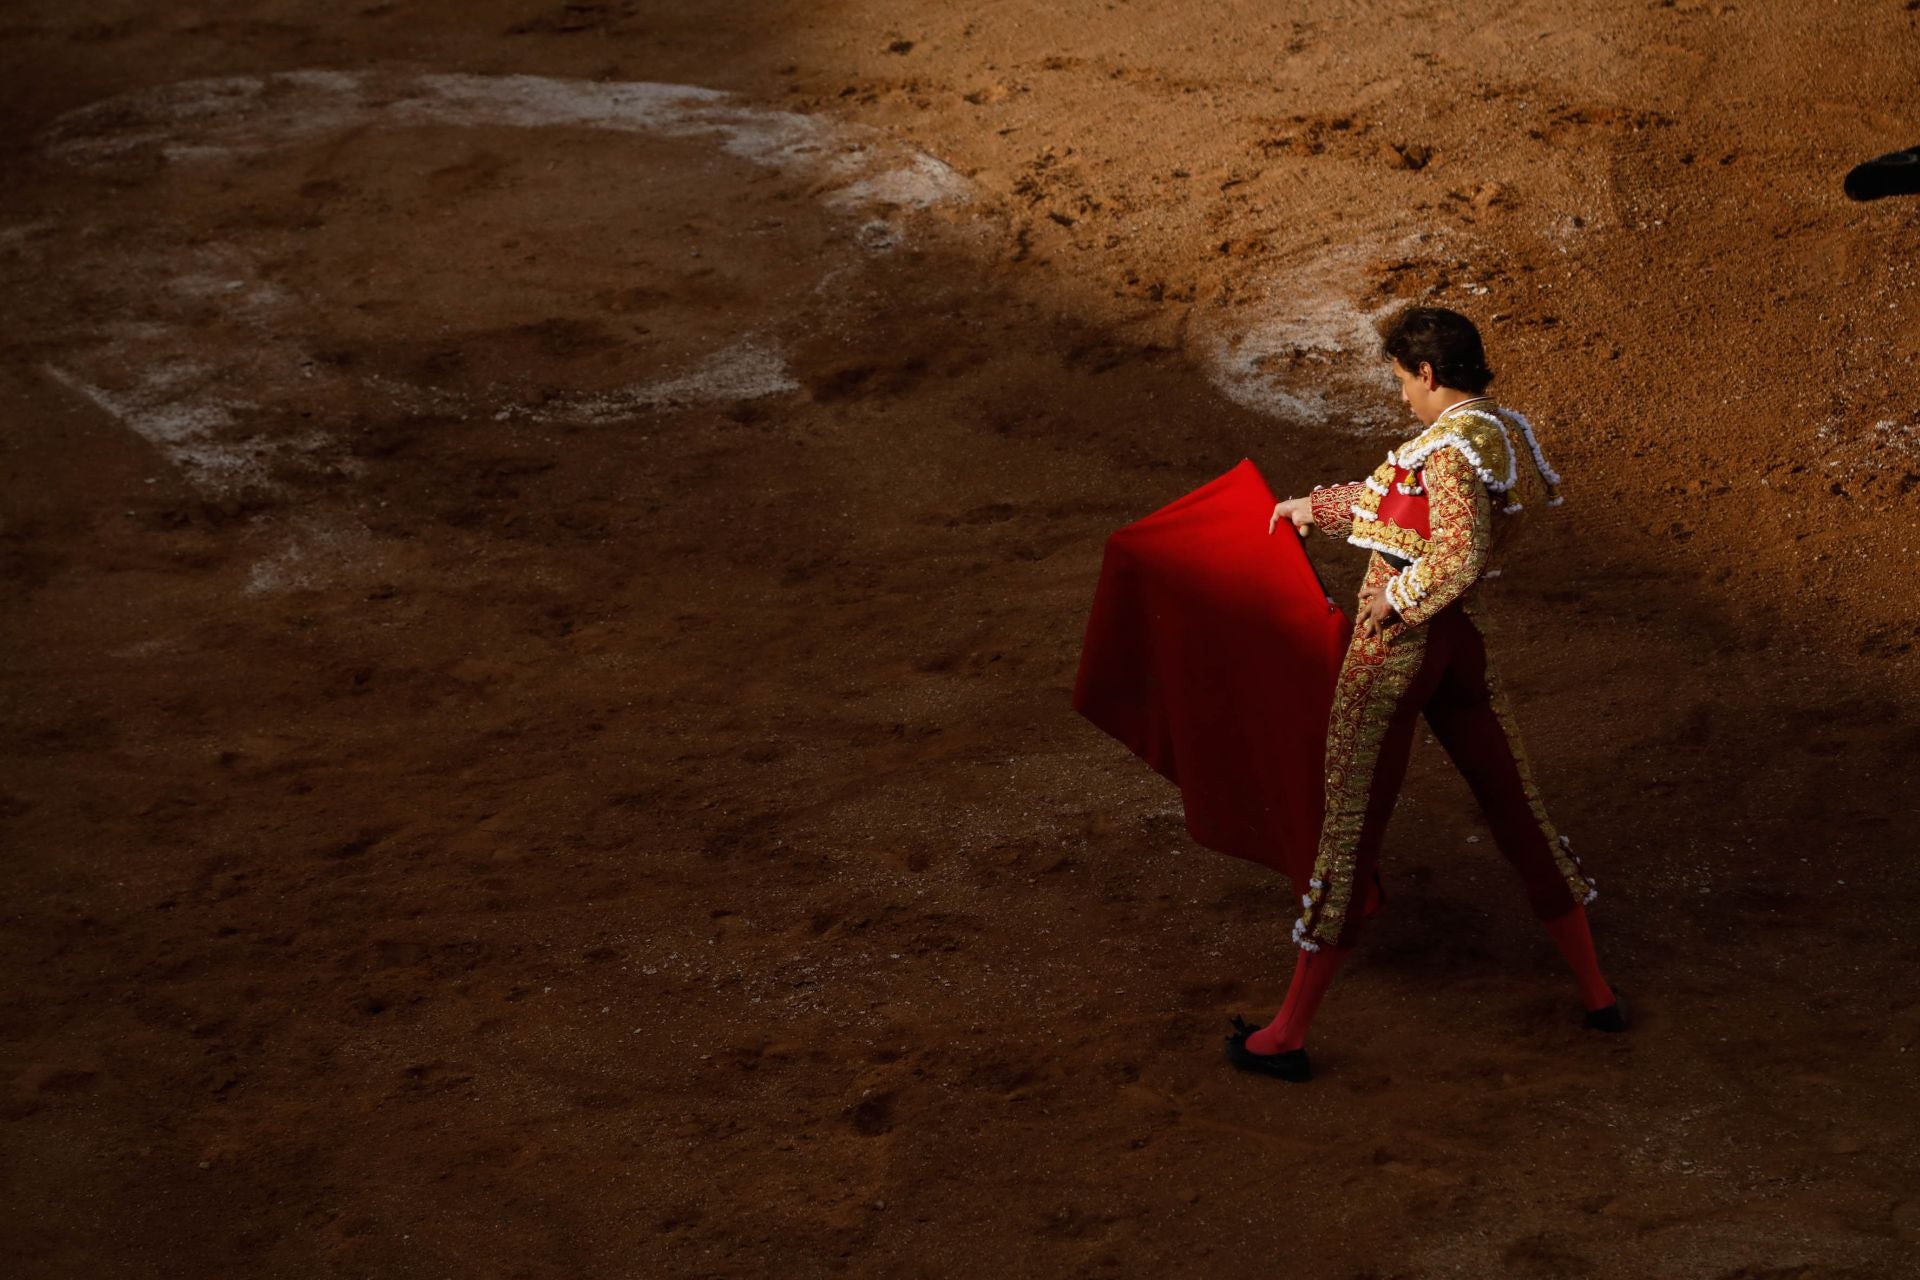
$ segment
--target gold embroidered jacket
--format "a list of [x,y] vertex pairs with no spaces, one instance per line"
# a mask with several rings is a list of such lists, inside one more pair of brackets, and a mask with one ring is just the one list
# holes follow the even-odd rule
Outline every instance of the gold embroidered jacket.
[[[1418,435],[1389,452],[1385,461],[1364,481],[1314,490],[1310,499],[1315,523],[1328,533],[1373,551],[1385,563],[1405,566],[1385,581],[1387,600],[1405,624],[1416,627],[1465,594],[1486,574],[1493,548],[1506,542],[1507,518],[1523,509],[1523,499],[1544,491],[1548,505],[1559,505],[1559,478],[1546,463],[1529,422],[1519,414],[1481,399],[1450,407]],[[1532,466],[1522,469],[1510,427],[1523,438]],[[1369,580],[1375,580],[1380,567],[1370,565]]]

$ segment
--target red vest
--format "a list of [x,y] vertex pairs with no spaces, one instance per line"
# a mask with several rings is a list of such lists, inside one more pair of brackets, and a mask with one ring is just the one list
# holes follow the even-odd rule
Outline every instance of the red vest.
[[[1394,479],[1387,494],[1379,501],[1378,520],[1418,533],[1423,539],[1431,536],[1427,495],[1423,487],[1421,471],[1415,470],[1410,472],[1396,465]],[[1402,493],[1402,486],[1418,489],[1417,493]]]

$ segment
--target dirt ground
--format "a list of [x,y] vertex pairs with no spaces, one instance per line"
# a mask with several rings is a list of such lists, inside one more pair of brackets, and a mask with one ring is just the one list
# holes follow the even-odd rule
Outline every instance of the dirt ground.
[[[112,3],[15,0],[0,19],[5,655],[0,780],[6,927],[0,1253],[16,1277],[1063,1276],[1875,1278],[1920,1275],[1920,880],[1915,879],[1920,200],[1847,203],[1839,179],[1858,159],[1919,142],[1920,14],[1912,0],[1544,3],[815,3]],[[1280,877],[1189,844],[1173,789],[1071,712],[1069,696],[1104,535],[1251,456],[1283,494],[1360,476],[1411,426],[1372,350],[1372,322],[1413,298],[1461,307],[1483,323],[1502,401],[1531,415],[1567,485],[1493,589],[1502,659],[1550,806],[1597,879],[1596,940],[1637,1024],[1620,1038],[1584,1030],[1573,984],[1438,748],[1421,744],[1384,853],[1391,902],[1321,1008],[1307,1086],[1236,1075],[1218,1052],[1229,1013],[1269,1016],[1290,976],[1293,895]],[[1319,538],[1312,551],[1329,583],[1358,583],[1359,553]]]

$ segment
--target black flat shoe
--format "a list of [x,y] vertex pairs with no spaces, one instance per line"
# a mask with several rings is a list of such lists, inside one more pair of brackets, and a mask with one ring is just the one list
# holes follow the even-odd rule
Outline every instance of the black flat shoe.
[[1623,1032],[1627,1030],[1627,1023],[1624,1005],[1619,998],[1621,994],[1616,988],[1614,992],[1616,999],[1614,1003],[1599,1009],[1586,1011],[1584,1017],[1586,1027],[1606,1032]]
[[1225,1055],[1229,1063],[1238,1069],[1275,1077],[1293,1082],[1303,1082],[1311,1079],[1310,1064],[1304,1047],[1278,1053],[1262,1054],[1249,1050],[1245,1043],[1247,1037],[1259,1029],[1236,1015],[1230,1020],[1235,1032],[1225,1039]]

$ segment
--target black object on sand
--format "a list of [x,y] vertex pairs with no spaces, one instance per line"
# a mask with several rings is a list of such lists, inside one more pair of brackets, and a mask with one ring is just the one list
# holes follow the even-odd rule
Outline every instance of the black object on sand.
[[1920,194],[1920,146],[1883,155],[1857,165],[1846,176],[1843,184],[1846,195],[1857,201],[1865,201],[1892,195]]

